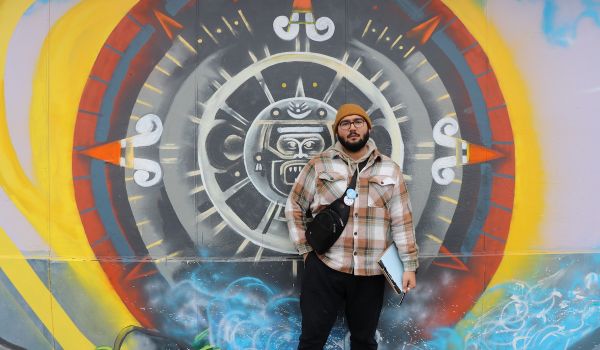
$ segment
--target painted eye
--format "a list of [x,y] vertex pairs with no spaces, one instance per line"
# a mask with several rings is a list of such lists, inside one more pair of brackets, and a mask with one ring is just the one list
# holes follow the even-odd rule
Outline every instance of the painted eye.
[[278,108],[274,108],[270,110],[272,111],[270,112],[272,117],[276,118],[280,116],[281,114],[281,110]]
[[311,140],[308,141],[303,144],[303,148],[307,149],[311,149],[315,146],[315,142]]
[[290,140],[291,141],[287,141],[286,144],[289,149],[296,149],[297,145],[298,144],[294,141]]

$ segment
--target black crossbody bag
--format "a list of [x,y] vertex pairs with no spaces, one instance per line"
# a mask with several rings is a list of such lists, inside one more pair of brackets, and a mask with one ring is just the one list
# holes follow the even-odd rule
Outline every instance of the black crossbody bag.
[[[355,188],[359,168],[354,174],[348,187],[343,195],[317,214],[310,223],[307,224],[307,229],[305,235],[308,243],[316,253],[321,254],[325,253],[337,240],[343,231],[348,221],[350,212],[350,207],[344,203],[344,197],[348,188]],[[307,217],[312,217],[311,213],[307,212]],[[360,165],[366,165],[366,160]]]

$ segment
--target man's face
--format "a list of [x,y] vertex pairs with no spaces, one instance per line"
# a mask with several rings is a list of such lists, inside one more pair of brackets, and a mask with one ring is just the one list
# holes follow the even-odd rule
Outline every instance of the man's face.
[[352,152],[356,152],[363,148],[369,139],[369,130],[367,122],[359,115],[350,115],[343,118],[338,125],[337,132],[338,139],[343,146],[348,150]]

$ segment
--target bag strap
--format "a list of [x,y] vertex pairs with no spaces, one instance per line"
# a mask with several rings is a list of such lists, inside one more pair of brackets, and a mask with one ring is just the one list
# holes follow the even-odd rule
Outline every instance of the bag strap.
[[[341,197],[337,199],[333,202],[329,204],[328,208],[332,209],[339,215],[343,222],[343,227],[345,227],[348,221],[350,213],[350,207],[345,204],[343,200],[346,194],[348,188],[355,188],[358,176],[359,171],[365,167],[368,161],[368,158],[358,165],[356,171],[355,171],[347,188],[342,195]],[[311,218],[313,217],[310,209],[308,209],[305,215],[306,217]]]
[[348,187],[344,192],[341,197],[337,199],[329,205],[329,209],[330,208],[338,213],[343,222],[343,227],[345,227],[349,219],[351,207],[344,203],[344,199],[346,192],[348,188],[355,188],[358,176],[360,169],[362,169],[367,165],[368,159],[359,164],[351,179],[350,183]]

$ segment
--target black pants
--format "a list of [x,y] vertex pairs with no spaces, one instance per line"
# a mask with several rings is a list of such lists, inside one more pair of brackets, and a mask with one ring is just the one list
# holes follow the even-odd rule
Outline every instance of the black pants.
[[312,251],[308,256],[306,261],[301,290],[300,305],[302,316],[302,330],[298,350],[322,350],[336,319],[339,310],[345,302],[345,314],[350,332],[351,350],[377,349],[375,334],[382,307],[385,281],[383,276],[357,276],[340,272],[330,268],[321,261]]

